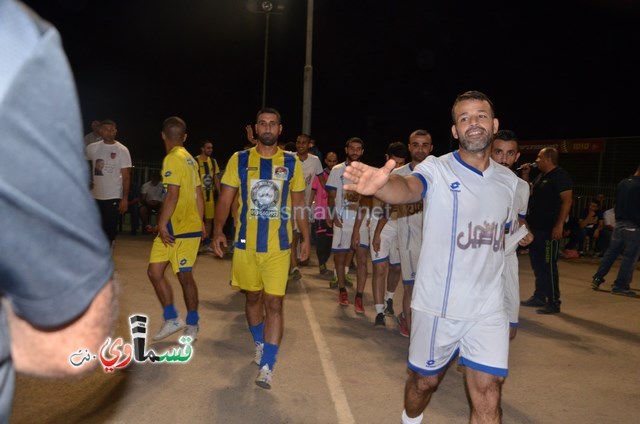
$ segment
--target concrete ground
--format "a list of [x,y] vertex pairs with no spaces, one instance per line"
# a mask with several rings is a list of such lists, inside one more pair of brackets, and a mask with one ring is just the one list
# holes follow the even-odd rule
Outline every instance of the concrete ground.
[[[373,328],[374,310],[368,280],[364,316],[355,315],[353,307],[342,307],[337,304],[337,292],[317,276],[316,266],[303,267],[303,280],[290,284],[285,303],[285,333],[271,391],[258,388],[254,383],[258,368],[253,362],[253,347],[243,314],[244,296],[228,286],[230,261],[200,255],[194,274],[199,286],[201,330],[189,363],[134,363],[108,374],[99,368],[83,380],[50,381],[19,376],[11,423],[399,423],[402,410],[408,340],[400,336],[394,319],[388,317],[386,329]],[[640,299],[610,295],[608,282],[599,293],[592,291],[588,283],[597,266],[597,259],[560,260],[562,313],[549,316],[536,315],[534,308],[521,308],[521,326],[511,346],[510,373],[503,390],[504,423],[639,423]],[[120,311],[115,336],[130,342],[128,315],[141,314],[149,316],[149,334],[154,335],[162,324],[162,311],[145,273],[152,237],[120,235],[113,254],[120,283]],[[467,423],[468,409],[460,368],[452,366],[424,415],[427,423]],[[526,298],[532,293],[533,277],[527,256],[520,256],[521,298]],[[178,334],[150,346],[158,353],[177,347]],[[185,310],[178,281],[171,276],[178,309],[184,318]],[[640,275],[637,271],[631,287],[640,290]],[[395,300],[399,312],[402,289],[398,289]],[[613,282],[619,261],[607,278]]]

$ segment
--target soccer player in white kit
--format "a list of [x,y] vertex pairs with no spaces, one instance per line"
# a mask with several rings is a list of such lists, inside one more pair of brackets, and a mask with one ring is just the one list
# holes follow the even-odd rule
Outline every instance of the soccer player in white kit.
[[511,171],[490,160],[490,143],[498,128],[491,101],[482,92],[470,91],[456,97],[452,110],[452,134],[460,143],[459,150],[437,158],[429,157],[419,164],[411,176],[389,175],[395,166],[392,160],[379,169],[356,162],[350,164],[343,175],[353,183],[344,185],[346,190],[354,190],[364,195],[373,195],[390,204],[413,203],[425,198],[423,238],[412,303],[412,322],[408,366],[409,375],[405,388],[403,423],[420,423],[425,409],[444,376],[451,361],[459,355],[459,363],[465,366],[465,382],[471,406],[470,422],[499,423],[501,419],[501,388],[508,371],[509,326],[504,307],[504,294],[501,277],[504,261],[504,227],[512,215],[518,179]]
[[[320,183],[324,188],[325,182],[324,171],[321,163],[318,157],[309,152],[311,137],[306,134],[300,134],[296,140],[296,156],[301,160],[303,174],[305,182],[305,204],[311,212],[311,198],[313,178],[317,175]],[[293,238],[291,248],[290,268],[289,277],[294,280],[299,280],[301,277],[301,273],[298,267],[299,245],[300,232],[294,220]]]
[[[519,289],[518,260],[516,251],[518,244],[512,243],[505,243],[505,263],[502,277],[505,293],[505,307],[510,327],[510,340],[516,338],[520,301]],[[492,143],[491,152],[491,158],[498,163],[511,169],[518,160],[520,154],[518,150],[518,140],[516,134],[509,130],[499,130]],[[506,230],[505,241],[514,236],[521,226],[526,226],[526,216],[530,191],[529,183],[519,178],[516,194],[516,201],[511,219]],[[532,232],[527,232],[522,241],[522,245],[529,244],[533,239]]]
[[[373,269],[372,282],[372,290],[376,315],[374,325],[378,327],[385,327],[385,313],[393,315],[392,298],[400,278],[400,253],[398,248],[397,215],[396,207],[387,205],[375,198],[371,198],[371,204],[369,229],[370,235],[370,251]],[[400,142],[389,143],[385,157],[387,161],[393,159],[397,167],[404,165],[407,154],[406,146]],[[387,292],[385,296],[385,286]]]
[[[362,139],[354,137],[346,141],[345,150],[347,160],[332,169],[325,187],[329,197],[329,206],[333,219],[333,231],[332,250],[334,258],[336,274],[338,278],[339,296],[338,301],[340,305],[349,306],[349,300],[345,285],[345,267],[347,263],[347,254],[351,250],[352,234],[357,215],[362,212],[360,195],[354,191],[344,189],[344,184],[351,182],[342,176],[348,164],[361,158],[364,153],[364,143]],[[363,293],[366,284],[367,270],[367,260],[369,244],[369,236],[366,226],[361,226],[359,233],[359,244],[355,250],[357,269],[357,283],[356,296],[354,300],[355,311],[360,314],[364,314]],[[362,217],[366,221],[369,217]]]
[[[403,289],[402,313],[398,315],[399,331],[405,337],[409,337],[411,324],[411,311],[410,307],[422,241],[423,203],[422,199],[414,203],[397,205],[397,226]],[[410,175],[418,164],[431,154],[433,147],[431,135],[425,130],[419,129],[410,133],[408,148],[411,159],[411,162],[392,171],[393,174],[404,176]]]

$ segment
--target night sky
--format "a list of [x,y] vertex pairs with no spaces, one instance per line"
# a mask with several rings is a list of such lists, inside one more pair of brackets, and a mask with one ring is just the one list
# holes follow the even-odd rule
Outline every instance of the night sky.
[[[315,0],[313,64],[314,68],[312,134],[322,150],[339,149],[349,137],[360,136],[367,144],[364,161],[379,165],[384,147],[391,141],[405,140],[413,129],[424,128],[432,132],[438,155],[456,147],[450,137],[450,108],[457,94],[472,89],[483,91],[493,100],[502,127],[515,130],[522,140],[637,136],[640,66],[640,0],[619,0],[470,2],[457,0],[387,1]],[[246,124],[253,123],[262,100],[265,15],[249,13],[246,0],[123,0],[101,1],[79,0],[33,0],[25,2],[59,29],[76,78],[86,132],[92,119],[112,118],[119,124],[118,139],[130,148],[134,161],[160,161],[164,153],[159,133],[162,120],[171,114],[183,117],[189,126],[188,150],[197,154],[200,140],[207,138],[214,140],[214,154],[223,165],[230,154],[244,145]],[[285,13],[271,16],[267,92],[267,104],[282,111],[284,129],[281,139],[292,141],[301,132],[303,71],[305,55],[306,0],[284,0]]]

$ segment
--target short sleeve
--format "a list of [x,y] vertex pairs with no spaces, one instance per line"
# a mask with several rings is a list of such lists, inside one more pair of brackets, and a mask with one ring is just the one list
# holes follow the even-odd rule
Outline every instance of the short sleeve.
[[163,162],[163,169],[162,173],[163,179],[163,183],[165,187],[169,185],[180,186],[182,185],[183,171],[183,162],[178,156],[173,154],[168,154],[165,158]]
[[131,168],[132,166],[132,162],[131,158],[130,153],[127,147],[123,145],[121,145],[122,154],[121,165],[121,169],[127,168]]
[[326,183],[325,188],[327,191],[332,191],[330,190],[336,191],[339,184],[340,184],[340,180],[338,174],[338,172],[334,166],[329,175],[328,179]]
[[296,192],[305,191],[305,184],[302,167],[300,160],[296,156],[296,160],[294,170],[294,174],[291,180],[290,185],[292,192]]
[[319,177],[316,175],[313,180],[312,185],[312,189],[314,190],[318,190],[319,186],[320,186]]
[[229,160],[225,169],[221,182],[223,184],[231,187],[238,188],[240,185],[238,170],[238,152],[235,152]]
[[322,173],[324,172],[323,169],[322,165],[320,161],[316,156],[315,158],[315,168],[314,175],[318,176],[323,174]]

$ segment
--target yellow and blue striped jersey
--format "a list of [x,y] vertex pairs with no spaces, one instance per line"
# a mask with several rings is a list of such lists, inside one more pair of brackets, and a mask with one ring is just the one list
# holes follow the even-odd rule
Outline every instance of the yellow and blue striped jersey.
[[214,176],[220,173],[220,170],[217,162],[214,158],[208,157],[203,162],[199,156],[195,156],[199,166],[199,174],[201,179],[204,197],[204,202],[209,202],[214,203],[214,193],[215,187],[214,180]]
[[289,249],[292,233],[291,219],[293,219],[291,204],[291,192],[301,192],[305,190],[305,186],[301,163],[296,155],[279,149],[275,155],[268,157],[260,155],[255,147],[248,150],[237,152],[229,159],[221,184],[239,189],[239,217],[234,244],[237,248],[254,250],[258,252],[276,251]]
[[184,238],[201,236],[203,223],[197,205],[197,191],[201,185],[197,163],[184,147],[180,146],[175,146],[167,155],[164,159],[162,172],[163,178],[163,184],[166,190],[167,186],[172,185],[179,187],[179,197],[174,211],[169,221],[168,228],[170,234],[174,236]]

